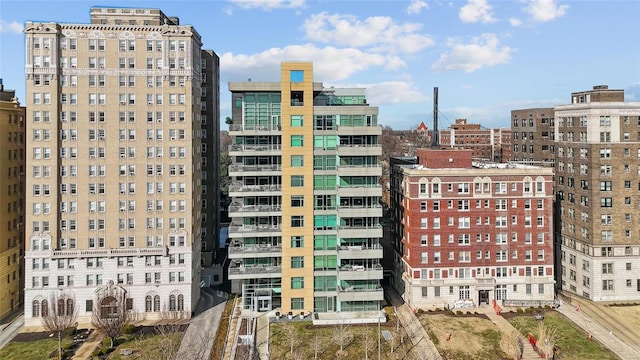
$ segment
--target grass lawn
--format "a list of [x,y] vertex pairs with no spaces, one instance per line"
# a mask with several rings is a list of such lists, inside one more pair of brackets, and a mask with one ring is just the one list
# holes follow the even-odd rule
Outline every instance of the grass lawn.
[[[615,354],[595,340],[588,341],[586,332],[557,312],[547,312],[543,320],[545,325],[556,330],[558,339],[557,342],[557,354],[564,360],[587,360],[591,359],[596,360],[619,359]],[[525,316],[516,316],[509,319],[510,323],[525,336],[529,333],[536,334],[537,322],[532,316],[523,315]]]
[[[50,338],[26,342],[11,342],[1,349],[0,350],[0,360],[16,360],[39,359],[48,359],[48,356],[57,349],[57,339]],[[62,341],[62,347],[71,343],[71,339],[67,338]]]
[[124,341],[117,346],[113,352],[111,352],[107,358],[109,360],[124,360],[131,359],[131,356],[120,356],[120,350],[127,348],[132,350],[137,359],[146,359],[153,360],[166,358],[170,358],[176,354],[183,336],[184,332],[179,331],[177,332],[162,334],[143,334],[137,333],[121,337]]
[[[272,359],[314,359],[316,350],[318,347],[318,359],[365,359],[365,349],[368,349],[368,355],[370,359],[377,358],[378,350],[377,324],[365,325],[354,325],[344,326],[342,331],[336,326],[313,326],[309,320],[299,322],[286,322],[270,323],[270,354]],[[389,322],[381,325],[381,330],[387,330],[393,335],[393,340],[389,341],[381,339],[381,359],[402,359],[413,346],[401,326],[399,332],[396,332],[395,321],[393,317]],[[340,348],[339,337],[344,338],[342,357],[338,356]],[[294,357],[289,354],[293,340]],[[404,335],[404,341],[401,345],[401,339]],[[391,353],[392,344],[395,352]]]
[[501,338],[501,334],[497,326],[484,315],[473,316],[463,315],[452,315],[445,313],[423,313],[418,315],[421,323],[427,332],[443,358],[449,360],[465,359],[488,360],[501,359],[502,351],[499,345]]

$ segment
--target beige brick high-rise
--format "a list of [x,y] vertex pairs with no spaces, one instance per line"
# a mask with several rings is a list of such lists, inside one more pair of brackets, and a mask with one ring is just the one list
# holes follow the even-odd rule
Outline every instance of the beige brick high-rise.
[[26,264],[25,319],[27,325],[37,325],[51,293],[63,288],[75,296],[81,322],[90,319],[97,290],[105,287],[127,292],[131,311],[146,319],[160,318],[166,311],[175,311],[188,318],[199,299],[202,195],[201,98],[201,37],[192,26],[180,24],[178,18],[165,16],[159,9],[92,8],[90,24],[26,22],[27,125],[30,129],[27,137]]
[[624,102],[624,91],[595,85],[593,90],[571,93],[571,104],[555,106],[556,172],[556,189],[560,221],[560,235],[555,239],[559,242],[561,265],[561,288],[596,301],[640,301],[640,231],[637,225],[640,215],[640,102]]
[[24,267],[21,259],[24,248],[24,229],[23,224],[24,218],[24,165],[25,107],[21,106],[17,99],[13,90],[5,90],[0,78],[0,133],[3,137],[0,142],[0,221],[0,273],[0,320],[5,318],[18,308],[22,302],[24,274]]

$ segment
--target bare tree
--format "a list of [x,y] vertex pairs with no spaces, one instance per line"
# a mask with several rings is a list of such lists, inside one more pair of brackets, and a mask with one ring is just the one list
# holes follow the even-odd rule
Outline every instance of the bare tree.
[[500,346],[503,351],[509,356],[515,360],[519,360],[521,356],[522,352],[522,336],[518,331],[513,331],[502,335],[500,342]]
[[368,360],[368,351],[372,345],[373,344],[375,343],[374,339],[371,337],[371,333],[368,328],[365,327],[363,330],[363,338],[364,336],[363,346],[365,350],[365,360]]
[[97,296],[94,301],[91,321],[93,326],[104,335],[110,338],[110,348],[113,348],[115,339],[122,334],[122,330],[125,325],[129,324],[129,312],[127,308],[128,300],[126,289],[110,284],[105,287],[97,291]]
[[285,323],[282,327],[282,330],[284,333],[287,339],[289,340],[290,350],[286,357],[290,358],[295,357],[294,349],[298,342],[298,339],[297,330],[294,324],[290,322],[287,322],[289,323]]
[[343,319],[335,328],[333,336],[335,342],[339,344],[340,348],[336,355],[336,356],[340,358],[342,357],[346,357],[347,353],[344,349],[351,341],[353,336],[349,329],[349,325],[344,323]]
[[554,354],[554,350],[557,340],[557,333],[555,328],[548,327],[542,322],[538,322],[537,334],[538,338],[537,346],[544,354],[546,359],[552,358]]
[[56,334],[58,342],[58,359],[62,359],[62,338],[65,330],[73,326],[77,320],[77,309],[75,305],[75,297],[73,294],[62,291],[58,292],[52,292],[48,304],[42,310],[42,317],[43,325],[46,330]]
[[311,344],[312,348],[314,352],[314,360],[317,360],[320,353],[322,353],[324,350],[325,345],[322,338],[319,338],[317,330],[316,329],[313,342]]

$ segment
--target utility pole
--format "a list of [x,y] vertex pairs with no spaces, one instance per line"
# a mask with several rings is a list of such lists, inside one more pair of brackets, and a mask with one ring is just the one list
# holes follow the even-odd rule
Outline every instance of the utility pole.
[[380,336],[381,338],[380,325],[380,318],[378,315],[378,360],[381,360],[381,341]]

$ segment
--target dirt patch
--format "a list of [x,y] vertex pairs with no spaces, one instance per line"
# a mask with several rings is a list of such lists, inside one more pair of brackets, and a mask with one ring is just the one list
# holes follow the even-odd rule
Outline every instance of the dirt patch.
[[625,324],[628,328],[633,329],[638,329],[640,326],[640,305],[636,305],[630,306],[603,306],[603,309],[609,313],[618,321]]
[[29,332],[27,333],[20,333],[15,336],[12,340],[14,342],[28,342],[40,340],[44,339],[49,338],[52,333],[50,332]]
[[498,327],[484,315],[451,315],[423,313],[418,318],[427,331],[444,359],[496,359],[496,348],[501,336]]

